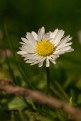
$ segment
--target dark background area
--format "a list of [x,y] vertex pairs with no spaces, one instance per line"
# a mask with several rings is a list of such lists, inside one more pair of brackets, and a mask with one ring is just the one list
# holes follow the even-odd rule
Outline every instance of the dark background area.
[[78,30],[81,29],[81,1],[79,0],[45,0],[11,0],[0,0],[0,27],[1,29],[4,24],[7,24],[8,29],[10,33],[10,34],[14,34],[18,36],[18,35],[21,36],[27,31],[35,30],[37,31],[39,27],[44,26],[45,26],[47,31],[51,29],[52,30],[54,30],[56,28],[63,29],[69,34],[77,33]]

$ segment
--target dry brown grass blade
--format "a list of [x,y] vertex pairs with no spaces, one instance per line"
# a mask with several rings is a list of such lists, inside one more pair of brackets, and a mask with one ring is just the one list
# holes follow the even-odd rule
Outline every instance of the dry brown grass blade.
[[14,85],[11,81],[5,80],[0,80],[0,89],[1,91],[5,91],[6,93],[11,94],[22,97],[27,99],[31,99],[31,100],[45,104],[55,109],[55,108],[58,109],[62,109],[66,112],[71,114],[73,120],[77,121],[81,121],[81,109],[73,107],[69,104],[65,102],[59,100],[53,97],[49,96],[46,95],[41,92],[27,89],[25,88]]

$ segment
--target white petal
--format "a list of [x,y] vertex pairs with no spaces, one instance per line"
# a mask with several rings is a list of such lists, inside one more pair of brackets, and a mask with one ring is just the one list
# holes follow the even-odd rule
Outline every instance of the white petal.
[[36,42],[35,39],[31,33],[27,32],[26,38],[30,41],[34,43]]
[[49,57],[51,57],[50,60],[54,60],[58,58],[60,56],[56,54],[55,56],[55,53],[54,53]]
[[31,41],[27,41],[26,43],[22,45],[22,48],[27,47],[28,48],[32,48],[30,49],[34,48],[35,50],[35,45],[37,44]]
[[43,65],[43,61],[41,62],[39,62],[38,67],[42,67]]
[[72,48],[70,47],[72,46],[67,46],[69,47],[65,47],[61,49],[60,50],[60,51],[64,51],[64,52]]
[[57,46],[59,43],[64,34],[64,31],[63,30],[59,30],[57,34],[54,39],[54,41],[53,41],[55,46]]
[[43,58],[38,60],[37,60],[31,63],[31,65],[33,65],[37,64],[41,62],[44,62],[45,58]]
[[50,33],[46,33],[43,37],[44,40],[50,40]]
[[45,58],[37,56],[29,58],[25,59],[27,60],[26,63],[31,63],[31,65],[34,65],[44,61],[45,59]]
[[50,61],[54,64],[56,64],[55,60],[51,59]]
[[71,42],[64,44],[60,44],[56,49],[56,50],[60,49],[64,47],[66,47],[72,44],[72,42]]
[[35,53],[35,46],[29,45],[30,44],[26,45],[25,45],[20,48],[22,50],[24,50],[31,53],[32,52],[34,51]]
[[48,58],[47,56],[46,63],[46,67],[49,67],[50,65],[50,63]]
[[75,50],[71,48],[71,49],[66,52],[71,52]]
[[32,34],[36,41],[38,39],[38,35],[33,31],[32,30]]
[[45,33],[45,28],[43,26],[42,28],[38,30],[38,42],[40,39],[41,41]]
[[25,38],[21,37],[21,40],[25,43],[27,43],[29,41]]
[[24,54],[28,54],[24,51],[18,51],[17,54],[23,55]]
[[50,38],[53,38],[54,39],[57,34],[59,30],[57,28],[54,32],[50,32]]
[[18,42],[23,45],[26,43],[22,42]]
[[69,35],[65,37],[60,41],[59,45],[63,45],[68,42],[73,38],[69,36]]
[[68,51],[72,48],[69,46],[67,47],[65,47],[61,49],[55,51],[55,55],[56,54],[60,55],[66,52],[70,52]]
[[33,60],[37,60],[41,59],[41,57],[36,55],[37,54],[28,54],[24,57],[26,57],[26,59]]

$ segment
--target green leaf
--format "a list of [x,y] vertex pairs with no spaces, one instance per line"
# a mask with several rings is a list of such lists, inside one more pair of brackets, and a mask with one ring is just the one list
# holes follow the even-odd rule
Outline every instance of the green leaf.
[[26,106],[25,102],[20,98],[19,97],[15,97],[8,105],[8,109],[11,110],[21,110],[25,108]]

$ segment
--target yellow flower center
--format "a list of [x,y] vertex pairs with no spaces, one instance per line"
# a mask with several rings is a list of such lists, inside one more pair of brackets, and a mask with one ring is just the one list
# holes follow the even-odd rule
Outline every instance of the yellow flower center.
[[45,57],[46,56],[48,56],[52,54],[55,48],[53,44],[48,40],[42,40],[38,42],[36,46],[36,50],[38,54]]

